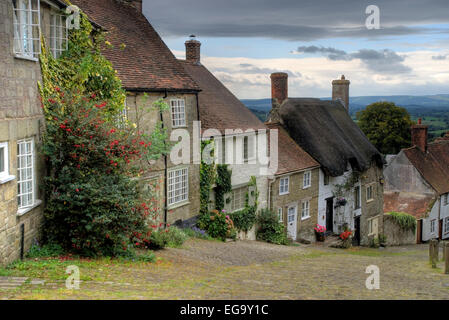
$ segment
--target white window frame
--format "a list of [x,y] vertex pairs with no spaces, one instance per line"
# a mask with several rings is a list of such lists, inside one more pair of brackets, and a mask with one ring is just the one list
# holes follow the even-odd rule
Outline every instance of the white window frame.
[[243,159],[245,163],[248,163],[255,164],[256,154],[256,136],[255,134],[252,134],[244,136],[243,141]]
[[310,214],[310,200],[303,200],[301,206],[301,220],[303,220],[307,219],[311,217]]
[[127,127],[128,121],[128,110],[126,98],[125,98],[124,102],[124,106],[123,109],[118,112],[117,119],[117,124],[118,128],[124,129]]
[[6,178],[8,175],[9,177],[9,163],[8,159],[9,157],[8,146],[8,142],[1,142],[0,145],[0,149],[3,149],[4,168],[1,172],[0,170],[0,180]]
[[278,209],[278,218],[279,222],[283,222],[283,209],[284,208],[280,207]]
[[369,202],[373,201],[374,199],[374,188],[372,184],[367,186],[366,187],[366,201]]
[[172,121],[172,126],[173,128],[186,127],[186,116],[185,99],[171,99],[170,102],[170,106]]
[[434,219],[430,221],[430,233],[433,234],[436,232],[436,219]]
[[284,195],[289,194],[289,176],[285,177],[280,178],[279,185],[279,195]]
[[[297,209],[296,205],[294,206],[292,206],[288,207],[287,214],[287,223],[293,222],[296,220],[294,219],[296,214],[297,214]],[[290,209],[292,209],[293,214],[291,214]]]
[[[167,203],[169,207],[183,203],[188,202],[189,198],[189,172],[188,167],[178,168],[172,169],[168,171],[167,186]],[[180,190],[181,192],[178,194],[175,193]],[[177,180],[178,176],[180,178],[178,182]]]
[[310,171],[305,171],[303,175],[303,189],[305,189],[311,187],[311,185],[312,171],[308,170]]
[[62,53],[67,50],[68,46],[68,36],[67,23],[65,14],[60,12],[52,11],[50,17],[50,48],[54,58],[59,58]]
[[[21,140],[17,142],[17,160],[18,192],[17,196],[18,200],[18,210],[29,208],[34,206],[36,198],[35,196],[36,192],[35,187],[36,180],[35,173],[35,150],[34,139],[29,139]],[[31,183],[31,191],[23,192],[25,187],[26,183]],[[24,153],[22,152],[29,143],[29,151]],[[31,157],[31,159],[28,163],[28,157]],[[32,171],[29,175],[28,170]],[[28,196],[32,196],[29,200]]]
[[443,195],[443,205],[445,206],[449,204],[449,194],[447,193]]
[[37,56],[41,53],[40,38],[40,0],[13,0],[13,42],[14,54],[19,58],[29,59],[37,61]]
[[231,191],[231,201],[230,206],[231,212],[233,212],[241,210],[245,208],[246,196],[246,195],[249,191],[247,186],[243,187],[235,188]]

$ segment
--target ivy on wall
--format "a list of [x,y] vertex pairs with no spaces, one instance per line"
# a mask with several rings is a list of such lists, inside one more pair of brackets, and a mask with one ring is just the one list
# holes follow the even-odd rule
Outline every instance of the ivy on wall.
[[[203,156],[200,167],[200,214],[205,214],[209,212],[210,192],[211,191],[215,176],[215,165],[213,162],[209,164],[203,161]],[[204,149],[207,147],[211,148],[213,145],[213,140],[201,141],[201,154],[203,154]],[[213,155],[213,148],[211,151],[211,155]]]
[[416,228],[416,218],[411,215],[406,213],[400,212],[389,212],[388,215],[392,217],[393,221],[399,225],[402,229],[406,230],[410,230],[414,232]]
[[[256,221],[256,214],[258,203],[259,192],[257,188],[257,184],[256,177],[252,176],[248,185],[248,191],[246,194],[245,204],[245,208],[241,210],[231,213],[230,216],[233,222],[236,229],[246,232],[251,229],[254,225]],[[250,201],[250,197],[255,200],[254,201],[251,206]]]
[[228,169],[228,165],[224,164],[219,164],[216,168],[216,177],[215,181],[216,187],[214,188],[215,192],[215,208],[220,211],[223,210],[225,202],[224,198],[225,194],[232,190],[232,186],[231,181],[232,171]]

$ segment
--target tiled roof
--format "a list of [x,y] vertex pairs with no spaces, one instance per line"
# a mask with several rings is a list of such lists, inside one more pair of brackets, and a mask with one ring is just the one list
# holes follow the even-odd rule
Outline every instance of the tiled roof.
[[429,208],[434,200],[432,194],[423,194],[400,192],[389,191],[383,193],[384,203],[384,213],[393,212],[404,212],[413,215],[415,218],[420,219],[425,217],[427,212],[431,209]]
[[182,64],[187,72],[199,86],[201,90],[199,94],[199,105],[201,125],[203,130],[208,129],[218,129],[224,134],[224,129],[240,129],[244,130],[251,129],[266,129],[263,123],[236,97],[203,65],[190,63],[184,60],[179,60]]
[[[107,30],[106,38],[115,47],[107,48],[102,51],[106,58],[110,60],[117,71],[125,89],[129,90],[156,91],[197,91],[198,87],[162,40],[142,13],[130,5],[116,0],[71,0],[76,5],[93,21]],[[121,48],[123,43],[126,48]]]
[[428,144],[427,152],[423,152],[418,148],[416,146],[403,150],[405,154],[414,167],[418,170],[424,179],[435,189],[438,194],[443,194],[449,192],[449,140],[441,140]]
[[276,123],[266,123],[266,126],[270,129],[278,129],[278,170],[275,174],[283,174],[315,167],[319,167],[319,163],[315,160],[309,154],[296,144],[296,142],[290,137],[286,131],[280,124]]

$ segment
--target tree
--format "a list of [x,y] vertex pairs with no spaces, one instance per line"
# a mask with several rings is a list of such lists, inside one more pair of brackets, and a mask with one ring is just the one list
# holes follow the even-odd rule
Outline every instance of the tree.
[[357,118],[359,127],[365,134],[373,145],[383,154],[396,154],[403,148],[409,147],[411,143],[411,137],[410,128],[413,123],[406,109],[395,105],[393,102],[378,102],[368,105],[365,110],[357,112]]

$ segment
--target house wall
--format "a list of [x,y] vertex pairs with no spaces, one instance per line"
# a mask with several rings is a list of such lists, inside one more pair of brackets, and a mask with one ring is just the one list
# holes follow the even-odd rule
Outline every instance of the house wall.
[[[170,105],[170,99],[185,99],[186,121],[186,127],[177,129],[186,129],[190,136],[190,160],[188,164],[174,164],[171,160],[170,154],[167,158],[167,164],[168,170],[176,168],[188,167],[189,175],[189,197],[188,201],[168,207],[167,222],[172,224],[180,220],[185,221],[199,214],[200,203],[199,194],[199,164],[193,164],[193,151],[192,140],[194,135],[193,128],[193,121],[198,121],[197,106],[197,98],[195,94],[187,93],[168,93],[166,98],[164,93],[158,93],[150,92],[145,95],[141,93],[128,92],[126,100],[129,121],[139,125],[139,130],[149,133],[154,129],[156,125],[160,120],[160,112],[154,107],[154,103],[160,99]],[[143,185],[156,181],[158,186],[157,193],[159,200],[159,215],[158,220],[162,222],[164,218],[164,196],[165,198],[164,157],[151,164],[146,164],[148,170],[140,177]],[[162,113],[164,129],[165,127],[169,138],[173,131],[172,124],[171,110],[166,110]]]
[[434,194],[434,191],[431,187],[422,177],[418,171],[410,162],[402,150],[385,169],[383,173],[385,178],[385,191],[394,191],[415,193],[422,194]]
[[[369,244],[369,238],[373,235],[368,235],[368,219],[376,219],[378,227],[378,233],[382,232],[383,224],[383,219],[381,218],[383,214],[383,187],[380,181],[382,174],[382,170],[373,164],[370,168],[361,174],[359,180],[350,190],[346,191],[344,197],[347,201],[346,205],[335,208],[336,199],[334,197],[334,219],[333,228],[335,233],[343,232],[343,226],[346,222],[351,230],[355,229],[354,218],[360,216],[360,222],[361,244],[365,245]],[[338,185],[344,184],[352,174],[352,170],[349,166],[348,169],[343,175],[335,177],[329,177],[329,184],[324,186],[324,173],[320,168],[319,187],[318,210],[318,224],[326,226],[326,199],[333,197]],[[358,186],[361,188],[361,208],[355,209],[354,188]],[[374,200],[368,202],[366,199],[366,187],[373,184],[374,196]]]
[[[44,119],[40,106],[37,83],[41,78],[39,62],[35,61],[16,58],[13,52],[13,10],[12,1],[0,1],[0,8],[0,65],[0,142],[8,142],[9,156],[9,174],[15,176],[12,180],[0,184],[0,264],[6,264],[20,257],[21,225],[24,225],[24,253],[28,250],[35,239],[39,238],[39,231],[42,220],[43,206],[38,200],[35,207],[22,215],[18,215],[17,194],[17,141],[30,138],[34,139],[36,154],[35,162],[36,192],[36,199],[42,199],[43,193],[41,181],[44,173],[43,162],[37,151],[41,142]],[[50,8],[47,4],[41,3],[41,27],[44,37],[48,40],[50,31]]]
[[387,245],[392,246],[404,245],[415,244],[416,242],[416,231],[410,230],[405,230],[401,227],[394,220],[390,215],[387,214],[383,216],[384,228],[384,233],[383,233],[386,237]]
[[[439,223],[438,218],[440,203],[440,198],[438,198],[434,203],[431,209],[426,218],[422,219],[423,220],[422,231],[422,241],[427,241],[431,239],[435,239],[439,237]],[[435,228],[433,232],[431,230],[431,222],[435,220]]]
[[[287,211],[289,206],[297,206],[297,240],[302,240],[315,241],[314,227],[316,226],[318,219],[318,190],[319,186],[320,168],[312,169],[311,186],[303,190],[303,179],[305,171],[284,175],[276,176],[274,182],[270,184],[270,199],[270,209],[277,213],[279,208],[282,208],[283,222],[287,229]],[[289,175],[289,193],[285,195],[279,195],[279,187],[280,179]],[[310,217],[303,220],[301,219],[302,203],[305,199],[310,201]]]

